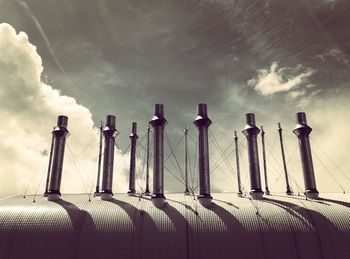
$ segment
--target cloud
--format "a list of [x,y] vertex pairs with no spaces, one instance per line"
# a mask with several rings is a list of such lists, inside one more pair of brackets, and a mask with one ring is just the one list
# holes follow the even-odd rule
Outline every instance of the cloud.
[[[48,152],[50,145],[52,128],[55,124],[58,115],[63,114],[69,116],[68,128],[71,134],[67,141],[61,192],[89,192],[95,182],[97,167],[98,132],[93,123],[91,112],[85,107],[78,104],[74,98],[63,95],[57,90],[41,81],[41,75],[43,71],[42,61],[34,46],[29,42],[28,37],[24,32],[17,33],[11,25],[2,22],[0,26],[0,76],[0,115],[2,119],[2,125],[0,129],[0,151],[2,155],[1,159],[0,176],[2,180],[0,193],[22,193],[26,190],[32,193],[37,191],[41,194],[44,190],[44,185],[48,161]],[[120,169],[114,179],[118,178],[116,189],[120,191],[126,191],[127,181],[126,177],[122,177],[118,174],[125,174],[125,170]],[[129,154],[122,155],[120,150],[116,150],[116,158],[128,158]]]
[[258,76],[248,81],[248,85],[252,87],[259,93],[265,96],[272,95],[279,92],[283,92],[296,91],[293,96],[299,96],[304,94],[306,86],[311,75],[312,75],[317,71],[310,68],[304,68],[301,64],[293,67],[278,68],[278,62],[273,62],[269,70],[267,69],[262,69],[258,70]]
[[338,48],[332,48],[327,50],[323,53],[315,56],[316,58],[321,60],[324,61],[328,61],[333,60],[340,63],[344,65],[349,65],[350,63],[350,56],[346,54],[341,50]]
[[66,75],[66,74],[57,57],[46,34],[38,20],[35,16],[32,11],[29,7],[26,2],[18,0],[15,1],[23,8],[23,9],[28,17],[30,17],[34,23],[36,27],[40,33],[50,53],[56,64],[64,75]]

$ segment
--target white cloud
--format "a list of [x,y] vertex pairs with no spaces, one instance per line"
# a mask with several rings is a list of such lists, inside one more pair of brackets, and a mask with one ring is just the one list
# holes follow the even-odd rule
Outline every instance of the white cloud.
[[[41,58],[36,51],[36,47],[29,42],[28,37],[24,32],[17,33],[11,25],[3,23],[0,27],[0,86],[0,115],[2,119],[2,124],[0,128],[0,146],[1,158],[0,177],[1,181],[0,193],[23,193],[28,187],[28,192],[34,192],[38,189],[39,193],[43,193],[48,161],[47,151],[50,145],[52,128],[56,123],[57,116],[63,114],[69,117],[68,128],[71,134],[67,141],[68,146],[66,150],[61,192],[86,192],[92,187],[96,180],[98,140],[97,130],[94,126],[91,113],[87,108],[77,103],[75,99],[61,94],[50,86],[41,82],[41,74],[43,70]],[[127,185],[127,177],[119,176],[122,170],[113,177],[118,179],[116,187],[117,191],[126,191]],[[125,154],[125,159],[130,155]]]
[[300,65],[293,67],[278,68],[278,64],[274,61],[269,69],[262,69],[258,70],[258,76],[248,81],[248,85],[252,87],[259,93],[265,96],[272,95],[279,92],[286,92],[298,89],[294,95],[295,96],[301,95],[305,92],[303,89],[308,82],[310,76],[314,74],[316,70],[309,68],[305,68]]
[[315,57],[323,61],[327,61],[331,59],[336,61],[345,65],[349,65],[350,63],[350,56],[345,54],[343,51],[338,48],[327,49],[324,53],[317,55]]

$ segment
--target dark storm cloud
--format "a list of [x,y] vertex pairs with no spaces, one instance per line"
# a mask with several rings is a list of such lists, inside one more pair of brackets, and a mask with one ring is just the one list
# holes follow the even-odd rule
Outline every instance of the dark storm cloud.
[[[174,105],[173,98],[178,104],[180,96],[184,104],[202,101],[218,103],[222,100],[225,87],[219,82],[224,77],[243,85],[254,76],[255,70],[268,67],[275,61],[283,67],[301,64],[319,70],[320,75],[314,79],[319,83],[331,73],[337,73],[342,80],[346,80],[344,62],[339,64],[337,71],[330,72],[329,65],[317,58],[329,51],[336,49],[345,55],[349,51],[347,35],[341,28],[346,26],[350,22],[346,18],[346,1],[333,2],[279,1],[185,1],[165,1],[161,3],[154,1],[143,2],[135,1],[104,1],[90,2],[76,1],[70,2],[64,1],[59,5],[52,1],[29,1],[28,5],[41,23],[53,45],[65,69],[78,79],[72,82],[74,87],[63,80],[55,64],[49,63],[46,67],[48,74],[52,74],[62,90],[75,96],[81,95],[83,100],[92,103],[103,99],[104,94],[94,96],[92,101],[85,92],[90,89],[100,89],[102,93],[115,94],[117,103],[128,98],[135,103],[141,96],[149,103],[162,101],[170,105]],[[44,57],[44,63],[52,60],[40,37],[32,39]],[[33,31],[33,36],[37,34],[30,20],[24,20],[22,25],[25,31]],[[17,17],[22,11],[13,4],[11,15]],[[125,92],[119,101],[120,90]],[[116,106],[119,111],[124,106]],[[116,76],[115,80],[107,80],[112,77]],[[122,89],[119,82],[123,82]]]
[[[341,87],[349,81],[347,59],[349,52],[349,34],[345,31],[349,24],[346,11],[349,4],[345,1],[171,1],[127,1],[62,1],[59,5],[54,1],[31,1],[27,3],[50,40],[58,58],[68,75],[64,76],[58,67],[35,25],[16,2],[2,0],[3,19],[14,24],[16,28],[26,31],[42,56],[46,73],[64,93],[74,96],[84,104],[94,110],[94,117],[97,121],[108,112],[122,112],[122,121],[136,120],[149,115],[155,102],[164,102],[169,109],[172,120],[179,121],[176,113],[186,114],[192,113],[197,102],[206,102],[218,110],[230,98],[226,95],[236,88],[243,98],[254,99],[256,104],[265,104],[265,99],[258,96],[254,89],[247,87],[247,82],[256,77],[258,69],[267,69],[276,61],[281,68],[302,65],[318,71],[311,78],[318,89],[327,90],[330,86]],[[284,98],[275,99],[270,104],[275,107],[284,102]]]

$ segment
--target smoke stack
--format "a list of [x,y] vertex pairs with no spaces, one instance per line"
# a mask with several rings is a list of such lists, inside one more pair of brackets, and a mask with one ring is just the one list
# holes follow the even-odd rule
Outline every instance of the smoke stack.
[[67,129],[68,117],[61,115],[58,116],[57,125],[52,131],[54,144],[53,151],[52,167],[49,187],[49,191],[47,197],[48,200],[51,201],[57,200],[61,197],[60,188],[62,175],[62,171],[64,156],[65,143],[66,139],[69,135],[69,131]]
[[199,171],[199,193],[198,198],[200,203],[205,206],[211,204],[210,185],[209,157],[208,132],[208,127],[211,125],[212,121],[208,118],[207,113],[207,104],[200,103],[202,104],[198,104],[197,112],[197,116],[193,123],[197,127],[198,131],[198,141]]
[[164,187],[164,128],[167,121],[164,115],[164,108],[163,104],[155,104],[155,112],[154,116],[150,122],[149,122],[153,129],[154,137],[154,153],[153,176],[153,193],[152,200],[156,207],[161,207],[165,204]]
[[305,112],[300,112],[296,114],[297,124],[293,132],[298,138],[299,142],[299,146],[302,164],[303,175],[304,177],[305,191],[304,193],[307,198],[317,199],[319,192],[317,191],[315,178],[312,159],[311,149],[309,139],[309,135],[313,129],[307,125],[306,116]]
[[254,113],[247,113],[246,118],[247,124],[242,132],[246,136],[248,145],[248,154],[249,166],[251,185],[251,189],[250,194],[252,198],[257,199],[261,199],[263,196],[263,192],[261,188],[260,170],[259,165],[258,147],[257,142],[257,136],[260,132],[259,128],[256,127],[255,122],[255,117]]
[[136,149],[136,143],[138,138],[137,133],[137,124],[138,123],[134,122],[132,124],[132,132],[130,136],[129,137],[131,141],[131,145],[130,162],[130,168],[129,185],[129,189],[128,194],[133,195],[131,194],[135,194],[135,167]]
[[102,188],[100,196],[102,200],[108,200],[112,199],[113,195],[112,190],[113,174],[114,158],[114,154],[115,138],[118,133],[115,126],[115,116],[111,115],[107,115],[106,122],[105,126],[103,130],[104,140],[104,152],[103,167]]

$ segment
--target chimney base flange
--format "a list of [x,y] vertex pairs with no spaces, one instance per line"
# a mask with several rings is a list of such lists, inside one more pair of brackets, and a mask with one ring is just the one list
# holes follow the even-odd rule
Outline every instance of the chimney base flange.
[[61,199],[61,195],[57,193],[48,193],[47,198],[48,201],[57,201]]
[[212,204],[212,197],[209,195],[198,195],[198,197],[197,197],[200,204],[205,207],[210,207]]
[[130,196],[136,196],[136,192],[134,191],[129,191],[126,193]]
[[108,201],[113,199],[113,194],[111,193],[100,193],[100,198],[101,200],[105,200]]
[[287,190],[286,193],[288,195],[293,195],[293,192],[291,190]]
[[152,196],[151,192],[149,191],[145,191],[144,194],[146,196]]
[[304,196],[305,195],[307,199],[318,199],[319,197],[319,192],[316,190],[306,190],[308,191],[304,192]]
[[164,207],[167,202],[166,203],[166,198],[163,196],[154,196],[150,198],[152,199],[151,200],[154,206],[158,208],[164,208]]
[[253,191],[255,192],[251,191],[250,194],[251,198],[256,199],[263,199],[263,192],[261,191]]

